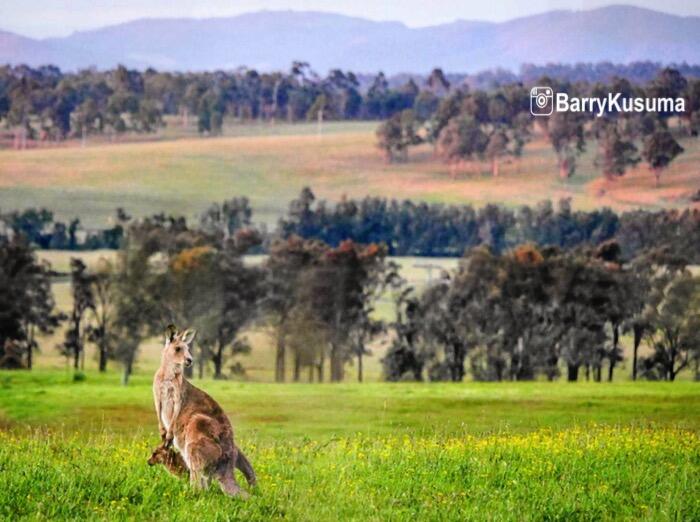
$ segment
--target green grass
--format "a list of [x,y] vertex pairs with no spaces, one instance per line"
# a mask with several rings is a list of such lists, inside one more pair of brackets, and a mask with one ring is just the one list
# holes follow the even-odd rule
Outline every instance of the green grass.
[[250,456],[256,464],[260,485],[247,501],[228,498],[213,488],[203,492],[190,489],[184,482],[167,475],[163,469],[149,469],[145,464],[152,442],[139,437],[130,438],[65,436],[36,433],[34,437],[0,436],[0,455],[5,465],[0,480],[0,514],[10,519],[82,519],[191,520],[194,513],[198,520],[541,520],[647,519],[654,520],[694,520],[700,516],[700,482],[697,478],[700,441],[696,435],[672,430],[589,430],[554,433],[546,432],[520,437],[507,435],[485,438],[342,438],[321,444],[317,442],[257,444],[248,442]]
[[[602,383],[466,383],[457,385],[445,383],[283,384],[204,380],[194,379],[195,384],[203,387],[219,400],[238,426],[266,439],[310,436],[316,438],[351,435],[359,432],[375,435],[406,434],[426,436],[436,433],[453,436],[466,432],[479,435],[496,431],[528,431],[546,428],[564,429],[595,422],[617,425],[645,425],[652,423],[700,431],[700,386],[693,382],[659,383],[640,382]],[[98,433],[105,429],[129,433],[136,427],[148,426],[155,422],[150,387],[152,372],[142,372],[134,377],[132,386],[122,387],[117,372],[104,375],[89,370],[86,382],[72,382],[72,371],[35,370],[31,372],[0,372],[0,419],[12,425],[41,426]]]
[[694,520],[700,516],[700,388],[694,383],[567,384],[563,383],[274,385],[205,380],[197,383],[220,401],[234,423],[237,440],[256,467],[260,485],[248,501],[231,500],[214,488],[200,492],[145,462],[158,437],[148,376],[137,376],[129,387],[119,386],[117,374],[98,375],[89,371],[85,382],[72,382],[70,372],[0,372],[0,517],[11,519],[191,519],[194,513],[200,520],[422,520],[663,519]]

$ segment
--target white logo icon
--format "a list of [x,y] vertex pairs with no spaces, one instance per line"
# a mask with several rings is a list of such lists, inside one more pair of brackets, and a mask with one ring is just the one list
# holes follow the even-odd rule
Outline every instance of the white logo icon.
[[532,87],[530,95],[530,104],[531,114],[535,116],[547,116],[552,114],[554,106],[553,90],[549,87]]

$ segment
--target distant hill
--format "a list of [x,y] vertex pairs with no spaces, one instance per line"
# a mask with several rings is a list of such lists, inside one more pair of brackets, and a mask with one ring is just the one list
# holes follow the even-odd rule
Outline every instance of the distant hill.
[[329,13],[286,11],[263,11],[226,18],[198,19],[144,19],[88,31],[77,32],[67,37],[38,40],[0,31],[0,63],[39,65],[52,63],[64,69],[73,69],[90,66],[108,68],[120,63],[140,69],[150,67],[172,70],[206,70],[247,66],[263,70],[287,69],[293,60],[306,60],[322,74],[334,66],[359,72],[383,71],[388,74],[404,72],[425,73],[435,66],[456,72],[471,72],[498,67],[516,70],[524,63],[543,64],[611,61],[617,63],[646,60],[668,63],[700,63],[700,17],[684,17],[628,6],[612,6],[586,11],[554,11],[500,23],[462,21],[422,28],[410,28],[399,22],[379,22]]

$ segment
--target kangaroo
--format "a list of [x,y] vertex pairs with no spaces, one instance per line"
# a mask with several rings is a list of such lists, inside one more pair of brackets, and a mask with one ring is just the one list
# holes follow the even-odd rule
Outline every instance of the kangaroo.
[[238,468],[252,487],[256,484],[255,473],[251,464],[234,443],[231,423],[218,403],[206,393],[188,382],[183,375],[183,368],[192,364],[190,346],[196,334],[194,330],[186,330],[179,333],[171,324],[167,329],[161,364],[154,377],[153,392],[161,439],[164,447],[169,448],[174,444],[182,456],[190,474],[190,482],[193,487],[207,487],[211,478],[217,479],[223,492],[232,496],[246,496],[234,478],[234,467]]
[[182,456],[171,448],[166,448],[165,444],[161,443],[154,451],[148,461],[149,466],[153,466],[157,464],[161,464],[173,475],[177,477],[182,477],[190,474],[182,457]]

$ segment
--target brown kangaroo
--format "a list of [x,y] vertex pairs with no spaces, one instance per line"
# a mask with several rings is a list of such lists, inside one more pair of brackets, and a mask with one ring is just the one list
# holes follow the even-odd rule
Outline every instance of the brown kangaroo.
[[153,466],[157,464],[161,464],[174,476],[179,477],[188,476],[189,472],[182,456],[171,448],[166,448],[165,444],[161,443],[154,451],[148,461],[149,466]]
[[246,496],[234,478],[234,467],[238,468],[252,487],[257,483],[253,468],[247,458],[234,444],[232,427],[228,418],[217,402],[206,393],[188,382],[183,376],[183,368],[192,364],[190,347],[196,332],[188,329],[180,333],[171,324],[166,331],[166,338],[160,367],[154,376],[153,391],[161,438],[165,449],[174,444],[182,456],[190,474],[190,483],[196,487],[206,487],[211,478],[216,478],[224,492],[230,495]]

